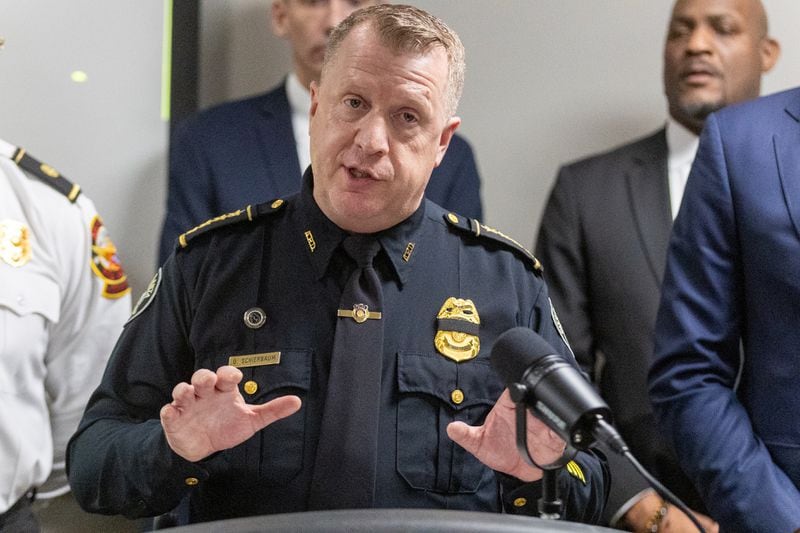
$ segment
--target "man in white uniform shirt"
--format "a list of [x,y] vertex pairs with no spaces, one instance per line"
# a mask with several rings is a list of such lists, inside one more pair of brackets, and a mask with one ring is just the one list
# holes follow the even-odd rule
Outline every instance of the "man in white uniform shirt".
[[67,441],[76,428],[91,393],[100,381],[108,357],[130,312],[130,289],[113,244],[92,202],[74,185],[59,175],[55,169],[32,158],[22,150],[0,139],[0,459],[0,531],[38,531],[39,527],[31,507],[32,498],[54,498],[69,493],[64,462]]
[[[613,410],[618,427],[637,458],[656,477],[695,510],[704,511],[703,504],[676,462],[675,454],[658,434],[647,392],[647,374],[653,351],[653,333],[669,234],[698,145],[698,137],[707,115],[727,105],[759,96],[761,76],[772,68],[779,54],[779,44],[768,36],[766,14],[759,0],[677,0],[673,9],[664,46],[664,86],[670,115],[666,127],[642,139],[562,167],[543,216],[536,252],[543,265],[551,296],[578,361],[590,375]],[[693,528],[684,514],[666,504],[629,465],[612,457],[613,485],[607,507],[607,519],[612,526],[639,531],[683,531]],[[706,531],[716,531],[716,524],[703,515]]]

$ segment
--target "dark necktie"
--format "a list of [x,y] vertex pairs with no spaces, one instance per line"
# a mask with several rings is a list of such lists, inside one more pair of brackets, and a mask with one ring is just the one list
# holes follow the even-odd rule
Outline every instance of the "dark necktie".
[[344,251],[358,264],[344,287],[340,301],[331,360],[331,365],[309,501],[309,509],[334,509],[371,508],[374,502],[381,377],[383,351],[382,288],[372,262],[381,245],[375,238],[362,235],[349,235],[343,242]]

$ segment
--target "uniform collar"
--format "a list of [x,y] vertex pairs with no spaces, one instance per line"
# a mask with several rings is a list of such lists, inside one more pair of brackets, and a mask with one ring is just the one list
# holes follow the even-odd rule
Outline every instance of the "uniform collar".
[[[313,197],[313,174],[310,167],[304,174],[299,199],[299,205],[304,225],[300,236],[305,242],[317,279],[321,279],[326,273],[335,251],[348,233],[329,220],[320,209]],[[426,205],[424,198],[418,209],[405,220],[393,227],[375,234],[389,260],[388,262],[401,284],[405,284],[413,266],[415,257],[418,252],[414,249],[421,238]]]

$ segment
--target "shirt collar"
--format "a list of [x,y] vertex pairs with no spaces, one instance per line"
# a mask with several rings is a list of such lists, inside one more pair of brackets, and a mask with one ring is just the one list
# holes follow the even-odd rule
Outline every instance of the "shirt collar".
[[699,143],[699,137],[680,124],[670,116],[666,125],[666,136],[668,151],[668,161],[670,168],[678,168],[692,163],[696,154]]
[[[329,220],[320,209],[313,197],[313,174],[310,167],[304,174],[299,199],[299,207],[304,225],[300,237],[305,241],[317,279],[321,279],[326,273],[334,253],[348,233]],[[417,254],[416,247],[421,238],[427,200],[423,199],[417,210],[401,223],[375,234],[389,260],[388,262],[401,284],[406,284]]]
[[287,97],[292,113],[296,113],[304,116],[308,114],[311,103],[311,99],[310,92],[302,85],[294,72],[288,74],[286,82],[286,91]]

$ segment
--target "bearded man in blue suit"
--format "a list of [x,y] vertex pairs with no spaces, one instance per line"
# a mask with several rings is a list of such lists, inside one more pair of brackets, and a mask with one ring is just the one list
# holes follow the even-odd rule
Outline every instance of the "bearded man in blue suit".
[[[294,68],[280,85],[261,95],[223,104],[191,116],[176,126],[171,138],[167,207],[159,250],[159,264],[163,263],[175,247],[177,237],[191,228],[213,217],[245,206],[287,196],[300,190],[301,176],[310,163],[308,127],[308,113],[311,102],[309,84],[319,78],[328,37],[334,27],[356,9],[381,2],[372,0],[272,0],[271,17],[273,33],[289,42]],[[426,189],[426,197],[445,208],[471,218],[482,219],[479,176],[472,149],[465,139],[456,134],[451,140],[445,157],[433,173]]]
[[649,375],[650,398],[664,433],[671,439],[684,469],[699,490],[722,531],[789,532],[800,530],[800,352],[800,87],[719,111],[707,120],[671,238],[655,336],[655,359]]

